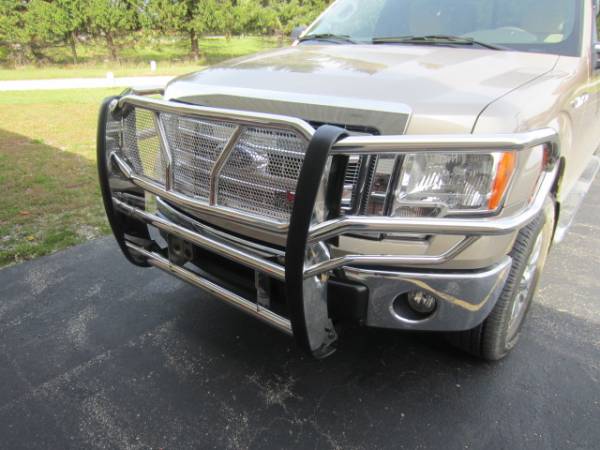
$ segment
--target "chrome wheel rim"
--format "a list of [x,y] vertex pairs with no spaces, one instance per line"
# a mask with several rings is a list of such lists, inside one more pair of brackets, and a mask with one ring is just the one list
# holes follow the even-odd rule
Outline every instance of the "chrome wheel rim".
[[517,334],[526,312],[531,292],[534,287],[539,267],[539,263],[542,255],[543,243],[543,234],[545,233],[540,232],[535,242],[531,253],[527,261],[525,269],[519,281],[514,301],[512,306],[508,329],[508,341],[512,340]]

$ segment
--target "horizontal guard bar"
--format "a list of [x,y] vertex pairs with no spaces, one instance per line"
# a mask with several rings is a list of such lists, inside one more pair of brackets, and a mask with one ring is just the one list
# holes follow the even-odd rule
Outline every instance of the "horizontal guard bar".
[[132,251],[144,257],[150,265],[170,273],[181,279],[202,289],[210,293],[225,302],[254,317],[284,332],[289,335],[293,335],[290,321],[214,283],[186,269],[172,263],[158,254],[151,252],[129,242],[127,242],[127,247]]
[[[441,152],[446,151],[520,151],[537,145],[549,143],[556,146],[558,142],[558,134],[554,129],[545,128],[528,132],[497,134],[401,135],[369,136],[349,136],[337,142],[330,151],[330,155],[340,155],[386,153],[401,153],[416,150]],[[314,128],[304,120],[289,116],[201,106],[145,97],[144,95],[162,93],[158,90],[138,91],[129,90],[119,99],[118,106],[130,105],[154,111],[213,118],[232,121],[241,124],[254,125],[258,124],[275,127],[291,127],[310,140],[315,133]]]
[[283,266],[273,263],[263,258],[258,257],[250,253],[201,235],[185,228],[170,221],[127,204],[113,197],[113,201],[116,207],[122,212],[133,218],[140,220],[163,231],[181,238],[207,250],[212,251],[235,262],[242,264],[279,280],[283,281],[285,278],[285,271]]
[[123,107],[129,105],[155,111],[191,116],[199,116],[207,118],[211,118],[253,126],[260,124],[265,126],[279,128],[292,128],[310,141],[315,131],[308,123],[303,120],[287,116],[271,114],[249,112],[245,111],[201,106],[178,102],[155,99],[137,95],[125,95],[119,99],[119,107]]
[[342,154],[346,155],[359,154],[404,153],[417,151],[446,152],[458,151],[465,152],[471,151],[478,152],[501,151],[521,151],[538,145],[550,143],[556,146],[558,138],[556,131],[550,128],[546,128],[529,132],[510,134],[486,135],[469,134],[435,135],[360,136],[350,136],[336,143],[331,151],[331,155]]

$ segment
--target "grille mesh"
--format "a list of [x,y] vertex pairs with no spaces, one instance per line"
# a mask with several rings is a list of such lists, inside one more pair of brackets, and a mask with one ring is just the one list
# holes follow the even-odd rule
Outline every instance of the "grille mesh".
[[295,192],[307,145],[306,140],[292,131],[263,128],[245,128],[241,134],[238,143],[232,152],[221,173],[219,180],[218,203],[230,207],[282,221],[289,221],[292,209]]
[[210,173],[217,159],[221,154],[227,142],[236,129],[236,125],[228,122],[209,121],[201,119],[184,117],[171,114],[161,114],[173,158],[174,170],[174,182],[175,190],[191,197],[203,200],[208,200],[210,185]]
[[160,140],[156,129],[152,112],[140,109],[134,109],[123,119],[123,140],[122,153],[132,166],[133,170],[137,173],[145,176],[153,180],[163,183],[165,182],[165,163],[160,146]]

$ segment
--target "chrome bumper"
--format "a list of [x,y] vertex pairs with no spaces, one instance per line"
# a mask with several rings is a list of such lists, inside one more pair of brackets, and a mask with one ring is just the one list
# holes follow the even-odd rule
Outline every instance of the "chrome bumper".
[[[541,211],[546,197],[555,180],[556,166],[545,173],[534,196],[525,208],[509,216],[486,218],[402,218],[353,216],[324,218],[315,222],[315,205],[319,200],[325,202],[325,211],[332,211],[328,183],[323,183],[331,174],[332,158],[358,153],[399,153],[423,149],[430,151],[524,150],[539,144],[548,144],[554,149],[553,158],[558,156],[557,133],[548,129],[523,134],[492,136],[427,136],[347,137],[342,130],[327,126],[313,132],[307,124],[297,119],[207,108],[126,95],[106,101],[101,110],[98,133],[98,154],[99,172],[104,203],[112,229],[125,255],[135,264],[155,266],[208,291],[221,299],[295,337],[300,345],[317,357],[325,356],[333,351],[336,335],[328,310],[327,287],[331,276],[361,284],[370,290],[365,324],[377,327],[428,330],[460,330],[474,327],[486,317],[494,306],[510,267],[510,257],[485,271],[464,273],[426,272],[415,270],[420,266],[435,266],[451,260],[475,242],[480,236],[508,234],[525,226]],[[115,153],[107,154],[106,125],[109,116],[131,105],[154,112],[158,121],[162,111],[234,120],[241,124],[256,123],[293,127],[311,138],[300,176],[290,224],[277,224],[218,206],[206,204],[172,191],[169,182],[165,186],[135,174],[127,162]],[[181,264],[176,264],[150,237],[149,226],[285,284],[289,317],[284,317],[205,278]],[[330,252],[331,239],[350,233],[383,232],[456,235],[465,237],[453,247],[440,255],[346,255],[332,259]],[[252,242],[189,219],[186,224],[144,209],[143,195],[151,194],[181,208],[193,210],[196,216],[216,217],[279,235],[285,243],[284,250]],[[435,313],[423,321],[404,318],[393,306],[397,296],[418,289],[434,294],[440,301]]]
[[[369,290],[369,299],[366,322],[367,326],[382,328],[427,331],[459,331],[471,329],[477,326],[489,315],[500,295],[511,266],[512,261],[508,256],[500,263],[486,270],[480,271],[450,272],[419,272],[347,268],[343,271],[348,279],[365,285]],[[409,315],[404,314],[404,309],[398,308],[397,301],[404,301],[402,296],[415,291],[422,291],[434,295],[439,301],[433,314],[423,319],[416,320]]]

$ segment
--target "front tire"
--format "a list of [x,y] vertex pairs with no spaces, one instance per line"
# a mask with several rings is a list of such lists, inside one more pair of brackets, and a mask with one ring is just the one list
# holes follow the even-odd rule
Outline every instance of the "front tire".
[[520,231],[509,254],[513,261],[511,269],[502,292],[493,310],[483,323],[471,330],[451,334],[451,342],[463,350],[483,359],[492,361],[502,359],[514,348],[519,339],[521,330],[527,316],[540,279],[553,236],[555,220],[555,211],[554,202],[548,199],[544,209],[534,220]]

